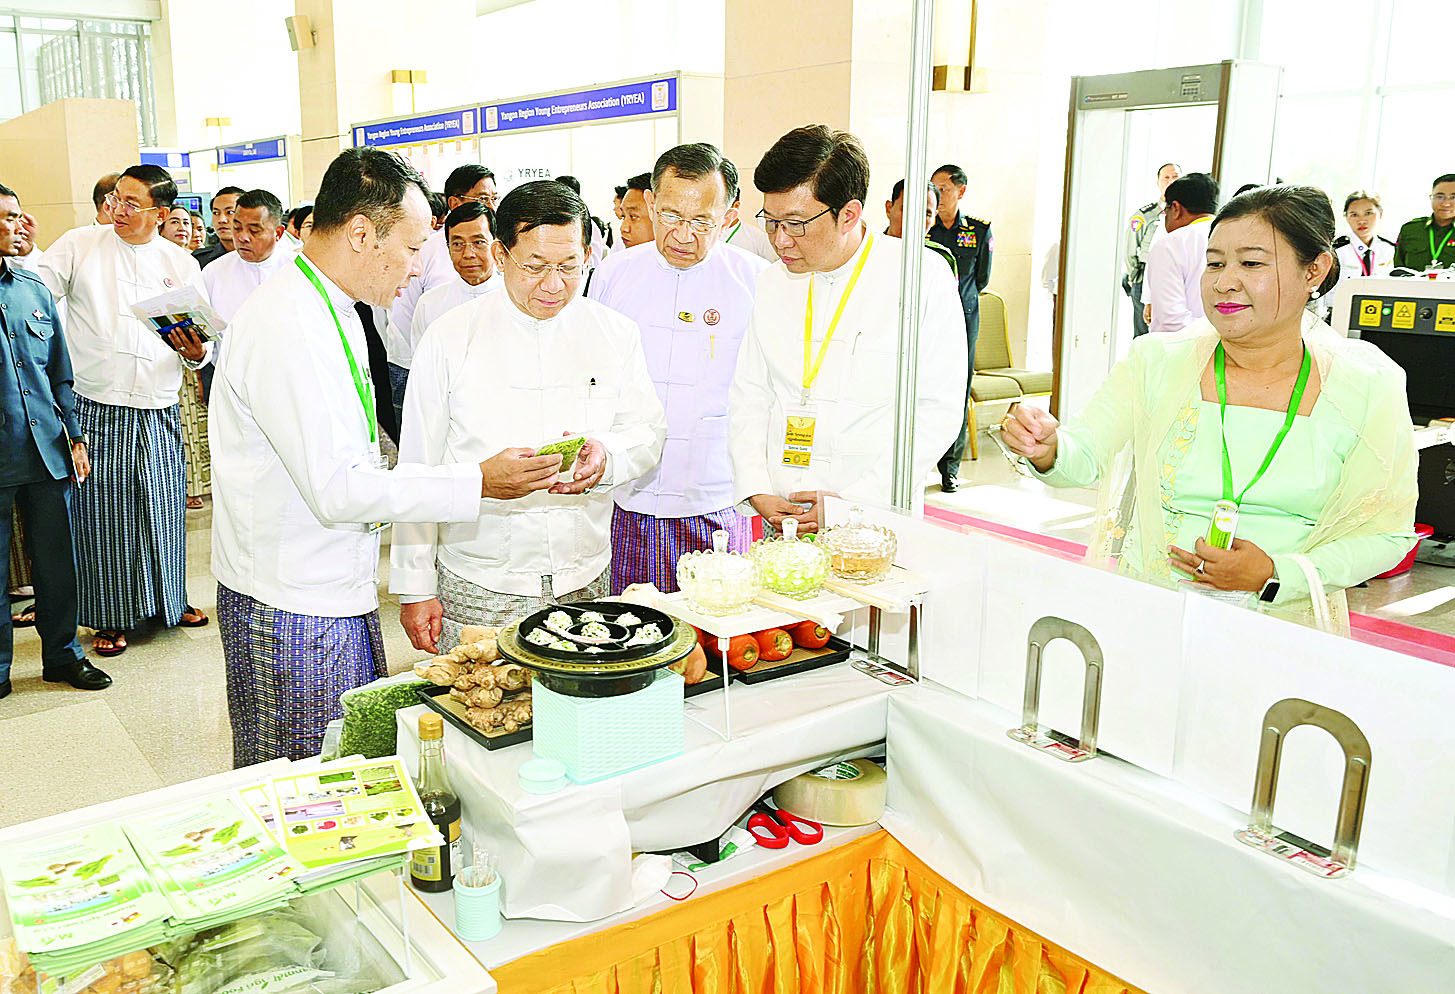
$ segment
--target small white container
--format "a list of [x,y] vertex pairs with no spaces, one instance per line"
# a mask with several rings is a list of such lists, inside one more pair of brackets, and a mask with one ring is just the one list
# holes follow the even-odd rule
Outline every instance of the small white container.
[[567,784],[567,775],[565,766],[557,760],[539,757],[523,762],[518,774],[518,781],[522,790],[531,794],[550,794],[565,788]]
[[500,895],[501,879],[497,872],[489,884],[477,887],[463,883],[465,874],[457,874],[453,886],[455,910],[455,932],[459,938],[468,941],[483,941],[493,938],[501,931]]

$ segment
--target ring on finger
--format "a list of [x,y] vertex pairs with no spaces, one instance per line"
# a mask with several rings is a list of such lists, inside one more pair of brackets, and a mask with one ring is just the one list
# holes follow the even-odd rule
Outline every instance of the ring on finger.
[[1195,569],[1195,572],[1200,575],[1205,575],[1205,559],[1199,559],[1198,563]]

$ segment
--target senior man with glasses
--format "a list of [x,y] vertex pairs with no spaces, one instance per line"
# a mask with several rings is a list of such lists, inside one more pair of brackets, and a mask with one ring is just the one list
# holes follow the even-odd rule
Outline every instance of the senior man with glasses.
[[754,184],[764,196],[763,223],[781,260],[760,276],[751,322],[742,346],[729,400],[729,433],[735,495],[776,529],[787,516],[799,519],[801,531],[817,531],[822,524],[822,497],[827,493],[882,505],[891,503],[897,371],[900,266],[903,251],[923,252],[917,307],[921,316],[912,467],[916,509],[921,505],[923,481],[958,431],[963,414],[966,353],[965,324],[955,284],[944,278],[943,263],[918,241],[877,237],[867,229],[862,216],[870,182],[867,155],[855,136],[816,125],[789,131],[766,153],[754,172]]
[[[601,598],[608,593],[612,489],[644,475],[659,461],[667,428],[663,410],[647,368],[637,323],[595,301],[577,297],[587,267],[589,210],[579,196],[561,183],[536,180],[514,189],[499,202],[492,252],[504,289],[453,309],[434,322],[418,345],[405,403],[401,463],[440,464],[464,460],[482,463],[485,487],[478,520],[451,524],[396,524],[392,542],[390,588],[402,600],[401,622],[415,648],[435,652],[457,645],[462,625],[503,625],[551,602]],[[573,463],[536,449],[567,434],[587,438]]]
[[738,172],[714,145],[686,144],[666,151],[655,163],[647,198],[655,241],[617,252],[596,269],[589,296],[635,320],[641,329],[647,365],[667,415],[667,437],[659,465],[640,479],[617,489],[612,524],[612,592],[617,593],[633,583],[652,582],[665,592],[676,591],[676,561],[684,552],[711,549],[713,532],[726,530],[731,550],[744,553],[751,541],[750,521],[734,508],[727,428],[728,392],[753,305],[758,275],[768,265],[763,259],[725,243],[724,234],[737,223]]
[[129,310],[135,304],[191,283],[205,298],[198,262],[184,250],[158,232],[178,193],[171,176],[159,166],[143,164],[126,169],[105,201],[113,224],[68,230],[51,246],[37,271],[57,301],[68,301],[67,343],[73,367],[77,418],[91,453],[92,477],[75,488],[71,509],[78,572],[79,624],[97,630],[92,646],[99,656],[115,656],[126,649],[126,633],[153,617],[162,625],[195,627],[208,624],[207,616],[187,603],[186,571],[185,472],[179,402],[184,367],[198,369],[210,360],[212,348],[190,331],[175,331],[165,338]]

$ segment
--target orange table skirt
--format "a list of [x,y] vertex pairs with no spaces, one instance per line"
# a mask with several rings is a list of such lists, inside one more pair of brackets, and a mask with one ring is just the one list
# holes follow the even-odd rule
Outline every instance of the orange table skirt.
[[1141,994],[1134,988],[981,905],[932,870],[891,835],[882,830],[783,869],[638,921],[538,951],[492,971],[502,994]]

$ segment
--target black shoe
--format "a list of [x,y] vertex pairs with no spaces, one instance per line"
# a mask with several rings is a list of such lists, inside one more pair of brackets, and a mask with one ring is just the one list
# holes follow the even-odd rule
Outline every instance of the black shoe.
[[0,681],[0,699],[7,697],[12,691],[12,685],[11,680],[8,678],[3,681]]
[[81,690],[103,690],[112,685],[112,678],[85,659],[81,659],[65,670],[43,670],[43,680],[47,682],[63,682]]
[[956,477],[947,475],[942,477],[941,490],[945,493],[956,493],[960,487],[960,483]]

